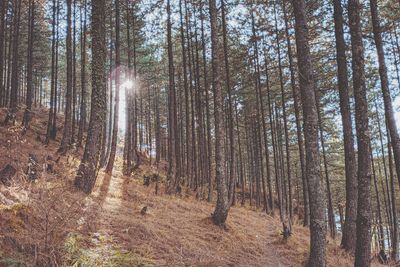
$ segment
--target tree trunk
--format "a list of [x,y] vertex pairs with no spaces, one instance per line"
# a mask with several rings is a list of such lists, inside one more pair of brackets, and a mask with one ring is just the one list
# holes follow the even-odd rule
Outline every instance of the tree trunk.
[[4,81],[3,79],[4,75],[5,67],[4,69],[5,63],[5,49],[4,49],[7,37],[6,36],[6,16],[8,8],[7,5],[8,1],[3,0],[0,4],[0,58],[1,56],[0,63],[0,107],[4,107],[6,100],[6,93],[5,88],[3,83]]
[[392,146],[395,165],[396,169],[396,173],[400,184],[400,140],[394,115],[392,100],[390,93],[388,75],[385,61],[384,46],[382,39],[382,28],[380,22],[379,14],[376,0],[370,0],[370,5],[373,29],[375,44],[377,51],[379,66],[379,71],[381,83],[381,87],[384,103],[385,111],[385,115],[388,127],[390,134],[390,141]]
[[72,49],[72,26],[71,22],[72,14],[72,0],[67,0],[67,28],[66,47],[67,69],[67,76],[66,91],[65,100],[66,100],[64,116],[65,115],[63,136],[59,150],[59,153],[64,154],[69,150],[71,144],[72,136],[72,116],[71,112],[72,107],[73,75],[73,65],[72,58],[73,60]]
[[[390,187],[391,193],[390,191],[391,199],[391,207],[390,207],[392,214],[393,221],[392,238],[392,247],[391,256],[394,261],[397,262],[398,258],[398,252],[399,248],[398,239],[398,224],[397,215],[396,204],[395,185],[395,181],[393,171],[392,150],[392,145],[389,141],[388,145],[388,149],[390,178]],[[391,140],[390,131],[387,126],[387,134],[388,140]]]
[[341,0],[334,0],[334,15],[335,27],[336,49],[337,54],[336,57],[338,68],[338,85],[340,101],[340,108],[342,120],[345,158],[346,190],[346,206],[344,227],[342,236],[341,245],[345,250],[353,254],[355,250],[356,235],[357,197],[357,192],[356,165],[354,150],[354,142],[353,137],[350,104],[348,76],[346,53],[346,45],[344,37],[343,23],[343,10],[341,4]]
[[75,186],[88,194],[93,189],[96,179],[100,152],[99,150],[100,146],[102,129],[106,115],[106,76],[105,69],[106,59],[105,26],[104,20],[105,14],[105,0],[92,0],[92,23],[91,27],[92,45],[92,85],[91,108],[91,114],[88,133],[88,136],[83,157],[75,179]]
[[50,95],[50,104],[49,115],[48,119],[46,136],[45,143],[48,144],[52,136],[53,122],[53,114],[57,112],[57,109],[55,101],[56,95],[55,81],[56,57],[56,28],[57,8],[58,8],[56,0],[53,0],[53,8],[52,6],[53,11],[52,20],[53,18],[52,33],[52,46],[51,69],[51,82],[50,86],[51,90]]
[[16,116],[18,101],[19,75],[19,40],[20,22],[21,4],[22,4],[21,0],[14,0],[13,9],[13,30],[12,53],[12,58],[11,81],[9,113],[8,113],[6,118],[5,123],[7,123],[11,120],[15,125]]
[[371,162],[369,150],[369,145],[370,139],[368,125],[368,107],[365,82],[364,57],[364,50],[361,27],[360,16],[362,7],[359,0],[349,0],[348,5],[349,21],[351,38],[353,85],[355,100],[356,127],[357,137],[358,159],[358,201],[357,210],[356,241],[355,266],[361,266],[366,267],[370,266],[371,250],[371,205],[370,196],[371,174]]
[[115,30],[116,34],[115,45],[115,88],[114,113],[111,142],[110,154],[106,169],[106,171],[109,175],[112,172],[114,165],[116,154],[118,137],[119,103],[119,96],[120,84],[121,72],[120,65],[121,67],[120,54],[120,4],[119,0],[115,0]]
[[223,121],[223,105],[221,75],[220,62],[221,64],[220,47],[218,36],[217,13],[216,0],[209,0],[209,9],[211,21],[211,34],[212,56],[212,69],[213,77],[214,99],[214,112],[215,134],[215,165],[216,171],[217,193],[217,202],[215,210],[212,215],[213,220],[216,225],[223,225],[227,218],[229,210],[229,204],[228,193],[223,165],[223,142],[222,142],[224,131],[222,123]]
[[227,27],[226,19],[225,0],[221,0],[221,12],[222,20],[223,42],[223,46],[225,67],[225,71],[226,85],[228,97],[228,119],[227,117],[228,122],[229,152],[229,186],[228,195],[230,201],[232,201],[233,192],[234,188],[234,180],[235,148],[234,150],[235,144],[234,136],[233,115],[233,105],[231,85],[231,80],[229,66],[228,48]]
[[296,40],[298,59],[298,66],[300,74],[300,86],[304,119],[304,130],[306,154],[306,174],[308,178],[310,207],[310,226],[311,240],[310,244],[311,248],[308,265],[311,267],[320,267],[326,265],[325,238],[326,231],[325,218],[325,199],[324,192],[320,178],[320,164],[318,144],[318,119],[317,106],[315,94],[315,83],[314,79],[311,59],[305,0],[292,0],[293,4],[296,24]]
[[171,15],[171,11],[170,0],[167,0],[167,12],[168,16],[167,27],[168,56],[169,83],[168,94],[168,115],[169,120],[168,127],[168,158],[169,164],[168,173],[168,177],[170,185],[173,183],[177,184],[177,180],[174,180],[178,177],[177,174],[177,162],[175,146],[176,141],[175,122],[176,118],[175,95],[175,75],[173,59],[172,34]]
[[181,46],[182,52],[183,77],[184,84],[185,106],[185,130],[186,152],[186,176],[188,175],[189,171],[191,168],[191,158],[190,133],[189,128],[190,130],[189,107],[189,93],[188,89],[187,68],[187,61],[185,45],[185,38],[183,24],[183,15],[182,0],[179,1],[180,21]]
[[[264,107],[263,98],[261,94],[261,89],[259,92],[260,104],[262,108],[262,126],[264,137],[264,148],[266,156],[266,165],[267,177],[268,191],[269,195],[268,197],[269,207],[272,214],[274,213],[274,205],[271,176],[271,170],[270,161],[268,136],[266,122]],[[266,84],[266,88],[269,93],[270,91],[270,84],[268,68],[268,62],[266,52],[265,50],[264,53],[265,68]],[[236,117],[237,115],[237,109],[236,111]],[[242,155],[241,151],[239,155]],[[268,101],[269,103],[269,98]],[[239,130],[238,133],[239,135]]]
[[293,61],[293,55],[292,48],[290,40],[288,20],[285,1],[282,1],[282,6],[284,15],[285,25],[285,30],[288,53],[289,66],[293,100],[294,104],[297,137],[299,152],[302,182],[303,188],[303,195],[304,215],[303,226],[309,226],[309,206],[308,185],[307,181],[305,168],[304,149],[304,141],[302,133],[301,119],[300,110],[300,100],[299,91],[296,85],[295,73]]
[[[323,126],[322,116],[319,105],[318,107],[317,105],[318,115],[318,119],[320,135],[321,149],[322,147],[323,162],[325,175],[325,179],[327,196],[328,221],[328,223],[330,230],[330,234],[333,239],[335,238],[336,234],[336,225],[334,212],[332,200],[331,188],[329,174],[328,166],[328,162],[326,157],[325,140],[323,134],[324,133]],[[317,102],[321,102],[321,97],[317,97],[320,101]],[[315,93],[318,95],[319,93],[320,92]]]
[[31,113],[33,98],[33,47],[34,43],[35,11],[35,0],[29,0],[29,18],[28,41],[28,47],[27,70],[27,82],[26,103],[26,107],[24,115],[24,125],[25,129],[27,129],[31,120]]
[[201,11],[201,26],[202,46],[203,54],[202,52],[203,62],[203,71],[205,91],[206,117],[207,124],[206,128],[207,136],[207,162],[208,174],[207,172],[208,180],[208,199],[207,197],[208,203],[212,201],[213,184],[212,169],[212,165],[211,161],[212,157],[212,146],[211,123],[210,105],[209,100],[209,84],[207,78],[207,67],[206,50],[205,37],[204,20],[203,5],[202,3],[200,13]]
[[83,4],[84,14],[83,18],[81,18],[81,24],[83,23],[81,42],[81,88],[80,111],[80,117],[78,133],[77,142],[77,147],[81,147],[82,145],[83,136],[86,126],[87,115],[86,114],[87,105],[86,81],[86,43],[87,37],[86,39],[87,23],[87,4],[85,0]]
[[275,30],[278,60],[279,75],[282,110],[282,114],[284,126],[285,149],[286,155],[286,163],[288,187],[288,194],[289,216],[288,220],[291,220],[293,211],[292,204],[292,199],[291,176],[290,158],[289,139],[289,135],[287,119],[286,106],[284,87],[283,74],[282,61],[280,43],[278,24],[276,6],[276,2],[274,2],[274,8]]
[[76,68],[76,17],[77,19],[76,12],[76,0],[73,0],[73,21],[72,28],[73,26],[72,37],[72,70],[73,68],[72,75],[72,110],[71,119],[72,117],[71,124],[71,144],[74,144],[76,140],[75,138],[76,120],[76,114],[77,94],[77,90],[76,73],[77,75]]
[[375,192],[376,196],[377,208],[379,235],[380,235],[379,242],[380,249],[383,249],[385,252],[385,243],[384,236],[383,223],[381,209],[381,205],[379,193],[378,189],[377,180],[374,163],[374,160],[372,152],[372,147],[371,150],[371,160],[372,170],[374,185]]

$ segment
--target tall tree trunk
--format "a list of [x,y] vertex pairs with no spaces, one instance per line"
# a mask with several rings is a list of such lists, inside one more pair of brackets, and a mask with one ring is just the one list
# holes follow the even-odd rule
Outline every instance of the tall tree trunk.
[[84,154],[75,179],[75,186],[88,194],[93,188],[96,180],[100,151],[100,146],[102,129],[106,115],[106,76],[105,69],[106,59],[105,24],[104,20],[105,14],[105,0],[92,0],[92,17],[91,21],[92,51],[92,85],[91,108],[91,113],[87,140]]
[[388,75],[385,61],[384,46],[382,39],[382,28],[380,24],[379,12],[378,11],[377,0],[370,0],[370,5],[373,29],[375,44],[377,52],[379,65],[379,71],[381,83],[381,87],[384,103],[385,111],[385,115],[388,127],[390,134],[390,139],[393,150],[394,162],[395,160],[396,173],[400,184],[400,140],[394,115],[392,100],[390,93]]
[[[267,177],[268,191],[269,195],[268,197],[269,207],[272,214],[274,213],[274,203],[272,185],[271,174],[270,157],[268,137],[265,114],[264,108],[263,97],[261,93],[261,90],[259,90],[259,95],[262,114],[262,126],[264,137],[264,148],[266,156],[266,165]],[[264,51],[265,72],[266,80],[266,88],[269,96],[270,89],[270,82],[268,68],[268,62],[267,58],[266,51]],[[236,111],[236,117],[237,115],[237,109]],[[269,102],[269,97],[268,98],[268,104]],[[240,155],[242,154],[240,151]],[[239,130],[238,133],[239,135]]]
[[349,21],[351,38],[353,85],[355,100],[356,127],[357,137],[358,159],[358,195],[356,241],[355,266],[370,266],[371,248],[371,205],[370,196],[371,174],[371,162],[369,150],[369,145],[370,139],[368,125],[368,107],[365,82],[364,57],[364,50],[361,27],[360,16],[362,7],[359,0],[349,0],[348,5]]
[[[318,114],[318,121],[319,125],[320,139],[322,151],[324,170],[325,174],[325,178],[327,197],[328,220],[328,224],[330,229],[330,234],[333,239],[335,238],[336,234],[336,225],[334,211],[333,207],[332,198],[331,188],[329,174],[328,165],[328,161],[326,157],[325,140],[323,134],[324,133],[323,126],[322,116],[321,111],[319,106],[317,106]],[[321,98],[322,97],[318,96],[319,101],[317,102],[321,102]],[[319,95],[319,91],[315,94]]]
[[53,0],[53,4],[52,8],[53,12],[52,17],[54,23],[52,25],[52,46],[51,69],[51,81],[50,88],[51,92],[50,93],[50,104],[49,115],[48,119],[46,136],[45,143],[48,144],[52,135],[53,123],[53,113],[57,112],[56,108],[57,109],[55,101],[56,96],[55,81],[55,72],[56,66],[55,68],[56,60],[56,26],[57,8],[58,8],[56,0]]
[[5,123],[7,123],[11,120],[15,125],[16,116],[18,101],[19,77],[19,73],[20,69],[19,64],[19,40],[20,22],[21,4],[22,4],[21,0],[14,0],[13,7],[13,30],[12,53],[12,58],[11,81],[9,113],[8,113],[6,118]]
[[5,66],[5,45],[7,37],[6,36],[6,16],[8,8],[7,5],[8,1],[3,0],[0,4],[0,58],[1,56],[0,63],[0,107],[4,107],[6,99],[6,94],[3,76],[4,78]]
[[72,0],[67,0],[67,28],[66,47],[67,69],[67,77],[65,101],[65,108],[64,117],[65,115],[63,135],[59,150],[59,153],[64,154],[69,150],[71,144],[72,136],[72,116],[71,112],[72,107],[73,75],[73,65],[72,58],[73,60],[72,49],[72,20],[71,22],[72,16]]
[[179,1],[180,21],[181,46],[182,52],[183,77],[184,84],[185,106],[185,130],[186,152],[186,176],[187,176],[191,168],[191,158],[190,133],[189,128],[190,130],[189,107],[189,93],[188,89],[187,68],[187,61],[185,45],[185,37],[183,23],[183,15],[182,0]]
[[308,227],[310,218],[309,217],[309,206],[308,185],[307,181],[305,168],[304,149],[304,141],[302,133],[301,119],[300,110],[300,100],[299,91],[296,85],[295,73],[293,61],[293,55],[289,32],[289,23],[287,14],[286,9],[286,1],[282,1],[282,7],[284,15],[285,29],[286,38],[289,64],[290,76],[294,106],[295,114],[296,125],[296,129],[298,145],[300,161],[301,173],[303,189],[303,196],[304,214],[303,225]]
[[171,14],[171,9],[170,0],[167,0],[167,12],[168,16],[167,27],[168,56],[169,83],[168,94],[168,115],[169,120],[168,127],[168,162],[169,160],[168,177],[169,181],[172,185],[172,182],[176,184],[177,180],[171,181],[177,178],[177,167],[175,146],[176,140],[175,124],[176,114],[174,107],[175,103],[175,75],[173,59],[172,35]]
[[380,234],[379,243],[380,249],[383,249],[385,252],[385,243],[384,236],[383,223],[381,209],[381,205],[379,193],[378,188],[377,180],[374,163],[374,160],[372,152],[372,147],[371,150],[371,160],[372,172],[373,176],[374,186],[376,196],[377,208],[378,224],[379,236]]
[[[107,142],[103,157],[101,159],[101,166],[103,167],[108,161],[108,160],[110,153],[112,136],[113,124],[113,83],[112,74],[113,68],[116,64],[113,64],[113,48],[114,50],[113,41],[113,27],[110,27],[110,33],[109,40],[110,44],[109,55],[109,73],[110,77],[108,85],[109,98],[108,103],[109,107],[108,108],[108,120],[105,120],[108,122],[107,133]],[[112,25],[112,11],[109,15],[109,24]]]
[[204,18],[205,14],[203,12],[203,3],[200,9],[201,15],[200,13],[201,19],[201,32],[202,46],[203,68],[204,84],[205,90],[206,118],[207,124],[206,128],[207,136],[207,160],[208,174],[207,172],[208,180],[208,199],[207,197],[208,203],[212,201],[213,184],[212,169],[212,165],[211,161],[212,157],[212,146],[211,123],[211,119],[209,97],[209,84],[207,78],[207,69],[206,48],[205,39]]
[[115,43],[115,89],[114,110],[114,114],[112,132],[111,142],[110,153],[109,159],[106,167],[106,171],[109,175],[112,172],[114,165],[116,154],[118,137],[119,103],[119,95],[121,74],[120,43],[120,4],[119,0],[115,0],[115,30],[116,34]]
[[11,21],[13,21],[11,14],[10,17],[10,21],[8,38],[8,49],[6,49],[8,53],[7,58],[7,64],[6,69],[7,67],[5,86],[5,99],[4,106],[5,106],[9,107],[11,94],[10,84],[11,82],[12,56],[13,38],[14,28],[11,24]]
[[[267,196],[263,164],[263,157],[262,144],[264,140],[264,143],[266,156],[267,170],[267,182],[270,189],[272,189],[270,183],[269,155],[268,154],[268,140],[266,136],[266,127],[264,110],[263,99],[261,89],[261,79],[259,57],[258,43],[257,38],[254,14],[254,11],[251,11],[252,31],[253,44],[254,50],[255,86],[257,98],[256,99],[256,125],[257,123],[256,129],[257,129],[255,142],[257,142],[255,149],[259,162],[257,160],[256,164],[260,164],[259,165],[256,172],[260,171],[262,186],[264,208],[268,213],[270,205]],[[273,192],[270,190],[269,195]],[[262,129],[262,131],[259,130]]]
[[[82,7],[84,10],[84,15],[81,14],[81,25],[83,22],[83,26],[81,36],[81,88],[80,111],[80,117],[78,133],[77,142],[77,146],[80,147],[82,146],[83,134],[85,130],[86,126],[87,115],[86,114],[87,105],[86,78],[86,43],[87,37],[86,39],[87,23],[87,4],[86,0],[82,3]],[[104,146],[104,142],[103,143]]]
[[[393,222],[392,231],[392,249],[391,256],[394,261],[397,262],[398,258],[398,254],[399,246],[398,242],[399,238],[398,234],[398,224],[397,215],[396,204],[395,185],[395,181],[393,171],[392,150],[392,145],[389,141],[388,146],[388,154],[390,177],[390,185],[391,205],[390,209],[392,213]],[[387,136],[388,140],[390,140],[391,140],[390,131],[389,127],[387,127]]]
[[[133,88],[125,87],[126,109],[126,116],[125,137],[124,152],[126,159],[124,156],[124,169],[126,175],[130,175],[132,171],[132,117],[131,119],[132,113],[132,106],[131,106],[133,91],[132,93]],[[131,40],[130,36],[131,28],[131,13],[132,11],[128,0],[126,3],[127,6],[126,11],[127,38],[128,58],[128,70],[125,75],[126,75],[126,79],[130,80],[132,79],[131,68]]]
[[306,154],[306,174],[308,178],[310,207],[310,226],[311,240],[310,244],[311,248],[308,265],[312,267],[326,266],[325,237],[326,232],[325,217],[325,199],[324,192],[320,178],[320,164],[318,144],[318,116],[316,99],[315,94],[315,84],[311,59],[305,0],[292,0],[294,10],[296,25],[296,39],[300,85],[304,118],[304,130]]
[[215,165],[216,171],[217,193],[217,202],[216,207],[212,215],[213,220],[216,225],[223,225],[227,218],[230,206],[229,204],[228,193],[223,165],[223,144],[222,140],[224,135],[224,131],[222,123],[223,121],[223,107],[221,75],[220,62],[221,64],[220,47],[218,36],[217,13],[216,0],[209,0],[209,5],[211,29],[212,60],[213,85],[214,91],[214,112],[215,134]]
[[76,116],[77,94],[77,83],[76,74],[77,76],[76,67],[76,18],[77,20],[76,11],[76,0],[73,0],[73,21],[72,28],[73,26],[72,37],[72,70],[73,68],[72,75],[72,111],[71,118],[72,116],[71,125],[71,144],[74,144],[76,140],[75,138],[76,120]]
[[25,129],[27,129],[31,120],[31,113],[33,98],[33,51],[34,39],[35,17],[35,0],[29,0],[29,12],[28,47],[27,70],[27,84],[26,103],[26,107],[24,115],[24,125]]
[[[56,11],[57,15],[56,16],[56,31],[55,54],[54,76],[54,103],[51,126],[50,137],[54,140],[56,139],[57,131],[57,112],[60,112],[61,100],[61,89],[60,91],[59,89],[57,93],[58,81],[58,66],[59,53],[58,55],[59,47],[59,32],[60,10],[60,1],[58,0],[54,4],[57,6]],[[58,110],[57,107],[57,102],[58,104]]]
[[354,142],[353,137],[350,105],[349,88],[346,52],[346,42],[345,44],[343,25],[343,11],[341,3],[341,0],[333,0],[334,12],[336,47],[336,53],[338,80],[338,85],[340,101],[340,108],[342,120],[343,134],[344,141],[345,163],[346,187],[346,206],[344,227],[342,235],[341,246],[347,251],[351,253],[355,253],[356,233],[357,199],[357,190],[356,163],[354,149]]
[[221,12],[222,20],[223,42],[223,46],[225,67],[225,73],[226,85],[228,97],[228,122],[229,152],[229,185],[228,196],[230,201],[232,201],[233,192],[234,188],[234,180],[235,148],[234,150],[235,144],[234,136],[233,113],[233,105],[231,85],[231,80],[229,67],[228,47],[227,28],[226,17],[225,0],[221,0]]
[[160,134],[161,129],[160,106],[159,108],[160,102],[160,93],[158,88],[156,88],[155,91],[155,135],[156,155],[156,165],[158,169],[158,164],[160,163],[161,157],[161,132]]
[[[381,125],[381,119],[379,115],[379,111],[376,97],[374,100],[374,104],[376,112],[376,118],[378,129],[380,146],[381,150],[381,157],[383,166],[383,170],[385,183],[381,180],[382,187],[385,203],[385,205],[387,216],[389,226],[392,227],[393,223],[391,208],[392,204],[391,205],[391,200],[389,186],[389,179],[388,168],[386,163],[385,148],[383,141],[383,133]],[[380,175],[382,175],[380,165],[379,168]],[[388,237],[389,239],[389,234]]]

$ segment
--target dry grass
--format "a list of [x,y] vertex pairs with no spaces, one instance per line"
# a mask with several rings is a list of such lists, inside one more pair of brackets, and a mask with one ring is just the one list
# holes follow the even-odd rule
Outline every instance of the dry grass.
[[[196,201],[196,193],[185,190],[183,196],[167,195],[162,185],[155,195],[155,183],[148,187],[143,186],[143,176],[155,172],[160,174],[163,180],[166,165],[162,162],[160,172],[148,165],[148,161],[144,157],[142,166],[130,178],[122,175],[122,161],[118,158],[112,176],[100,172],[94,191],[91,195],[87,196],[74,190],[72,183],[79,162],[80,152],[75,151],[60,160],[55,166],[54,173],[48,173],[41,168],[38,181],[34,183],[27,181],[25,171],[29,153],[34,153],[42,166],[47,156],[57,157],[58,141],[45,146],[37,140],[38,134],[43,141],[46,130],[47,113],[43,110],[36,110],[31,129],[23,136],[20,126],[10,127],[0,126],[0,169],[9,163],[17,169],[17,178],[11,187],[0,186],[0,192],[9,202],[3,204],[0,197],[0,266],[44,266],[48,265],[69,266],[250,266],[304,266],[308,257],[309,237],[308,229],[298,225],[293,225],[293,236],[285,242],[280,234],[281,226],[279,220],[260,211],[238,206],[232,208],[225,228],[215,226],[209,218],[214,206],[204,201]],[[328,239],[328,266],[353,266],[353,259],[339,248],[338,241]],[[146,215],[141,215],[141,210],[145,205],[148,209]],[[0,121],[5,115],[5,111],[0,109]]]
[[[85,195],[75,192],[70,179],[73,175],[80,153],[76,152],[66,157],[62,157],[58,160],[57,151],[62,129],[62,118],[60,118],[58,139],[47,145],[42,144],[45,138],[47,118],[47,111],[36,108],[30,129],[24,134],[20,123],[22,116],[22,109],[17,113],[19,120],[15,126],[10,125],[0,126],[0,169],[10,163],[17,171],[10,186],[6,187],[0,183],[1,202],[0,211],[0,266],[19,266],[30,265],[42,266],[59,264],[63,254],[62,250],[63,244],[68,232],[75,230],[78,218],[82,215],[82,201]],[[37,161],[37,180],[30,181],[26,173],[28,162],[29,154],[33,154]],[[5,118],[6,110],[0,109],[0,122]],[[53,171],[47,172],[47,162],[54,165]]]

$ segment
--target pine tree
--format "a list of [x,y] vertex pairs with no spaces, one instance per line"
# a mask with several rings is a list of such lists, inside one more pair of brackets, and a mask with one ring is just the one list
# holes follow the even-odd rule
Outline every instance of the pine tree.
[[87,141],[85,147],[85,151],[75,179],[75,186],[88,194],[93,189],[96,179],[100,153],[100,145],[102,128],[106,119],[106,71],[105,73],[106,61],[105,24],[104,20],[105,14],[105,8],[106,0],[91,0],[92,12],[91,26],[92,44],[92,84],[91,107],[91,113]]
[[306,13],[306,5],[304,0],[292,0],[293,4],[296,24],[296,40],[300,86],[301,95],[304,119],[304,130],[306,154],[306,174],[308,178],[310,207],[310,235],[311,233],[310,252],[308,266],[313,267],[326,266],[325,237],[326,232],[325,215],[324,192],[320,178],[320,163],[318,143],[318,116],[315,92],[315,85],[310,52],[308,27]]

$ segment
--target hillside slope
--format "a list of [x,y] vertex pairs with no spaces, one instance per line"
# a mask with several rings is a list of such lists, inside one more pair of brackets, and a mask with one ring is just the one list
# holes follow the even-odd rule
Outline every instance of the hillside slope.
[[[37,109],[32,127],[24,135],[20,126],[0,126],[0,171],[9,163],[17,172],[7,187],[0,182],[0,266],[262,266],[303,266],[307,258],[309,233],[305,228],[295,225],[292,238],[284,242],[280,234],[281,226],[279,220],[260,211],[238,206],[232,207],[226,227],[222,228],[213,225],[209,217],[213,209],[213,204],[202,201],[197,201],[191,192],[183,192],[182,196],[167,195],[161,183],[156,193],[156,185],[143,186],[143,175],[157,172],[154,167],[144,164],[130,178],[122,175],[120,158],[118,158],[112,175],[108,175],[100,171],[94,191],[91,195],[82,194],[74,189],[73,180],[82,150],[73,149],[70,154],[62,157],[57,154],[58,140],[45,147],[42,142],[46,128],[46,111]],[[352,266],[352,259],[338,248],[337,241],[329,240],[328,249],[328,266]],[[32,180],[27,170],[32,155],[35,159],[36,179]],[[4,114],[4,109],[0,114],[1,119]],[[145,206],[147,211],[141,212]]]

